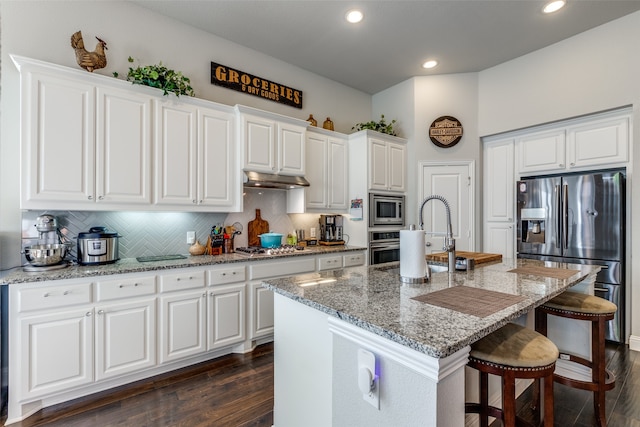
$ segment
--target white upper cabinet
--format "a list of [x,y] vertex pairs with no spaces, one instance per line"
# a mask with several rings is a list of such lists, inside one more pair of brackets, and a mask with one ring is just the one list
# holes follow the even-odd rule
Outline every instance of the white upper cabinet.
[[398,143],[385,138],[380,133],[380,137],[369,137],[369,188],[373,190],[382,190],[389,191],[404,192],[406,188],[406,144],[402,143]]
[[348,206],[348,151],[346,135],[339,134],[332,131],[308,130],[306,140],[306,178],[311,185],[304,189],[306,209],[316,211],[329,211],[334,212],[347,210]]
[[484,199],[483,203],[484,207],[484,220],[489,221],[510,222],[514,222],[514,213],[515,207],[514,203],[515,187],[514,164],[514,142],[512,138],[507,140],[490,142],[484,143]]
[[569,165],[570,169],[609,163],[624,163],[628,161],[629,131],[629,117],[614,117],[569,127],[567,131]]
[[24,58],[13,57],[21,72],[22,89],[22,174],[21,209],[79,209],[96,210],[150,203],[150,153],[151,139],[150,126],[151,104],[148,96],[109,86],[100,82],[91,80],[95,76],[86,76],[86,72],[71,70]]
[[305,172],[305,141],[307,122],[242,106],[237,106],[239,116],[240,132],[244,150],[243,157],[243,168],[248,171],[297,176],[303,176]]
[[517,163],[517,173],[521,176],[537,174],[545,174],[622,166],[629,161],[629,114],[624,112],[616,111],[574,120],[560,126],[550,127],[546,130],[533,133],[522,133],[516,139]]
[[184,210],[230,211],[239,209],[237,205],[239,189],[234,144],[234,115],[232,110],[223,108],[217,109],[173,101],[155,100],[155,203],[164,206],[172,206],[172,209]]
[[565,131],[563,129],[523,136],[518,138],[516,143],[517,149],[517,154],[518,170],[520,174],[525,174],[533,172],[550,171],[564,169],[566,165],[565,156],[566,148]]

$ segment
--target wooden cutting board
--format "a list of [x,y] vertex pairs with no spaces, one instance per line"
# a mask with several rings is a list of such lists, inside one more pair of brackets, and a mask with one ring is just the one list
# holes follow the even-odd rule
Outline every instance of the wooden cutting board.
[[256,209],[256,218],[253,220],[248,222],[248,246],[261,246],[259,235],[265,233],[269,233],[269,223],[261,218],[261,214],[260,209]]
[[[502,260],[502,254],[496,254],[477,252],[456,251],[456,256],[474,259],[476,265],[489,262],[498,261]],[[427,254],[425,258],[429,261],[444,262],[446,263],[448,260],[448,252],[440,252],[442,253]]]

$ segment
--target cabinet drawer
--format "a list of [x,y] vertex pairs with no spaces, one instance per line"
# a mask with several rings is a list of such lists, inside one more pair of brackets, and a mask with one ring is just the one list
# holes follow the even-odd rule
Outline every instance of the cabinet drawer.
[[185,271],[175,274],[163,274],[160,278],[160,292],[166,292],[178,290],[191,289],[200,287],[204,287],[205,279],[204,271]]
[[342,267],[342,256],[334,256],[330,257],[323,257],[318,259],[318,270],[326,270],[340,268]]
[[249,267],[250,275],[250,279],[257,279],[279,277],[315,271],[315,257],[305,257],[299,260],[279,261],[262,263],[258,263]]
[[97,301],[104,301],[108,300],[154,294],[156,292],[155,279],[155,275],[150,276],[130,277],[111,280],[99,281],[96,286],[97,292]]
[[365,263],[365,257],[364,253],[353,253],[355,254],[351,254],[345,255],[343,257],[343,261],[344,267],[358,266],[366,264]]
[[40,310],[42,309],[55,308],[80,304],[86,304],[91,303],[92,299],[91,290],[91,283],[80,283],[82,284],[51,286],[27,289],[22,289],[18,291],[18,311]]
[[208,271],[208,278],[207,285],[213,285],[224,284],[228,283],[241,282],[245,281],[245,265],[228,268],[218,269]]

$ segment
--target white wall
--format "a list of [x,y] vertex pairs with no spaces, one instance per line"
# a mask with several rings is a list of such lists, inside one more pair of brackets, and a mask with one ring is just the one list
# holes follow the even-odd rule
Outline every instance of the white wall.
[[[350,133],[354,123],[370,120],[371,96],[246,48],[149,11],[129,2],[115,1],[11,1],[1,0],[0,5],[2,55],[0,135],[0,269],[21,264],[20,254],[19,167],[19,75],[8,55],[15,54],[76,68],[75,55],[69,43],[71,34],[81,29],[88,49],[93,50],[97,35],[108,43],[108,67],[95,72],[109,76],[116,70],[124,79],[130,65],[127,61],[129,55],[140,60],[132,66],[154,64],[162,61],[167,67],[181,71],[190,78],[197,97],[230,105],[241,104],[304,119],[311,113],[321,124],[328,115],[333,120],[336,131]],[[216,86],[210,85],[210,61],[221,63],[302,90],[304,108],[301,110]]]
[[[408,224],[419,222],[417,216],[421,196],[419,192],[420,179],[418,166],[420,162],[431,161],[464,160],[474,160],[478,167],[481,157],[478,129],[478,86],[476,73],[466,73],[423,77],[415,77],[373,96],[373,119],[379,118],[380,114],[384,114],[386,120],[397,119],[401,136],[408,139],[408,155],[407,218]],[[459,143],[449,148],[442,148],[433,144],[428,137],[428,129],[433,121],[442,115],[449,115],[457,118],[463,125],[463,137]],[[480,218],[476,218],[475,230],[481,230]],[[481,174],[476,166],[476,182]],[[476,185],[476,189],[480,189],[482,185]],[[476,239],[476,246],[481,243]],[[478,193],[475,200],[479,200]]]

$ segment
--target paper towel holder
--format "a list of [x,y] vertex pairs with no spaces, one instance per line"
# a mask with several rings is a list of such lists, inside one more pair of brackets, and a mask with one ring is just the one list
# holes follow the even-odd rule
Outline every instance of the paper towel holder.
[[[407,277],[400,275],[400,280],[402,283],[413,284],[420,284],[428,282],[430,279],[430,268],[426,263],[425,272],[424,276],[420,277]],[[417,230],[416,225],[414,224],[409,225],[409,231],[413,231]]]

